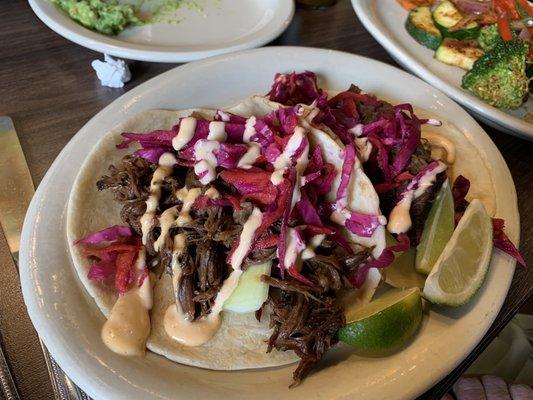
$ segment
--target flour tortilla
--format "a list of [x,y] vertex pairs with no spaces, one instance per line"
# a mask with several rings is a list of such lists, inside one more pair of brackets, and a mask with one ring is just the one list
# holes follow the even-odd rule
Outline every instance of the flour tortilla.
[[[113,195],[108,191],[99,192],[96,188],[96,181],[103,175],[108,173],[108,166],[119,162],[124,155],[132,153],[133,148],[119,150],[115,144],[121,143],[121,132],[147,132],[158,129],[170,129],[179,119],[195,112],[210,118],[215,114],[213,110],[191,109],[182,111],[148,110],[132,117],[114,128],[103,137],[86,159],[77,177],[70,195],[67,214],[67,236],[74,266],[82,283],[104,315],[108,316],[117,298],[114,290],[92,281],[86,277],[91,265],[80,253],[78,248],[72,245],[74,241],[92,232],[114,224],[122,224],[120,217],[120,205],[113,200]],[[199,347],[189,347],[178,344],[167,336],[163,326],[164,311],[174,300],[171,278],[164,273],[162,278],[156,280],[154,290],[154,303],[151,313],[152,330],[147,345],[148,349],[183,364],[219,370],[231,370],[277,366],[293,363],[299,360],[294,353],[273,351],[267,354],[265,341],[270,335],[267,316],[263,317],[261,322],[257,322],[253,314],[239,314],[224,312],[221,328],[209,342]],[[488,209],[493,211],[494,190],[487,165],[475,148],[456,128],[446,126],[447,135],[457,146],[457,158],[453,173],[461,173],[472,180],[472,193],[482,195]],[[370,182],[357,164],[349,186],[351,193],[349,204],[352,210],[372,214],[379,214],[379,200]],[[343,165],[339,155],[342,146],[325,131],[316,130],[309,135],[312,144],[321,146],[326,160],[338,168]],[[256,115],[261,116],[276,108],[276,104],[259,97],[248,99],[229,111],[244,116]],[[348,297],[357,305],[370,301],[376,287],[381,280],[381,275],[376,269],[372,269],[363,290],[351,292]],[[351,237],[358,244],[375,246],[377,255],[385,245],[384,228],[379,228],[372,238]],[[338,186],[338,178],[331,193],[329,200],[333,200]],[[435,128],[439,134],[443,128]],[[473,160],[477,165],[470,166]]]

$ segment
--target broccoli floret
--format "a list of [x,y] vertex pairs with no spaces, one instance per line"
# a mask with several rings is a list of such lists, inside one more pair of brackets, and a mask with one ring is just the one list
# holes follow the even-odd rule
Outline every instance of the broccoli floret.
[[462,87],[468,90],[478,97],[491,105],[501,108],[515,109],[521,106],[528,94],[529,79],[526,75],[526,60],[529,50],[529,44],[524,41],[517,39],[507,42],[501,42],[496,44],[493,49],[487,52],[475,62],[472,69],[464,75],[462,82]]
[[529,60],[529,61],[526,68],[526,76],[528,77],[529,81],[529,90],[531,94],[533,91],[533,64],[531,60]]
[[480,46],[484,51],[488,51],[492,49],[496,44],[502,42],[502,41],[497,25],[493,24],[494,25],[488,25],[481,28],[480,33],[478,38],[478,42]]

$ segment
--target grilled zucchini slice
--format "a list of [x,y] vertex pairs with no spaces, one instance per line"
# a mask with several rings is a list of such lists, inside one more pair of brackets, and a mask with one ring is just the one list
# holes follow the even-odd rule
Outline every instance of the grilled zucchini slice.
[[444,0],[435,8],[432,15],[436,26],[441,32],[444,37],[450,37],[459,40],[476,39],[479,35],[481,27],[475,22],[471,22],[459,29],[454,27],[463,19],[463,16],[451,1],[447,0]]
[[440,61],[447,64],[457,66],[466,70],[470,70],[477,59],[484,54],[483,50],[478,47],[477,42],[470,40],[460,40],[449,38],[445,38],[435,53],[435,58]]
[[431,49],[436,50],[439,46],[442,40],[442,35],[438,28],[435,25],[429,7],[417,7],[409,12],[406,22],[406,30],[417,42]]

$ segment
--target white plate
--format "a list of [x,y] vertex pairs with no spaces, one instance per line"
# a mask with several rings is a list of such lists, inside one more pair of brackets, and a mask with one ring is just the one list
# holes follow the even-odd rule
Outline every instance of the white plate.
[[186,62],[220,54],[262,46],[279,36],[288,26],[294,16],[294,0],[193,0],[197,7],[190,8],[185,5],[177,10],[175,19],[180,22],[174,23],[159,22],[138,27],[128,28],[115,37],[103,35],[88,29],[75,22],[48,0],[29,0],[30,5],[38,17],[50,28],[62,36],[80,45],[96,51],[127,59],[156,62]]
[[109,351],[101,342],[100,331],[104,318],[79,283],[69,257],[65,235],[65,215],[68,195],[74,179],[85,157],[107,130],[126,118],[144,109],[159,108],[181,109],[199,106],[214,107],[229,106],[252,94],[267,93],[276,72],[312,70],[319,74],[323,86],[332,90],[343,90],[353,82],[370,92],[401,102],[411,102],[453,122],[478,148],[490,165],[497,190],[497,215],[505,218],[508,234],[516,244],[519,228],[515,189],[508,168],[495,146],[481,128],[465,111],[444,95],[417,78],[391,66],[362,57],[333,51],[296,47],[271,47],[222,56],[179,67],[161,75],[126,93],[92,118],[74,137],[55,160],[39,187],[29,209],[23,230],[20,263],[21,279],[24,297],[33,323],[50,351],[67,373],[90,395],[97,399],[254,399],[339,399],[343,398],[386,399],[411,399],[425,391],[453,369],[478,343],[495,318],[506,296],[514,271],[514,261],[495,250],[486,283],[469,306],[454,311],[432,310],[415,341],[403,351],[388,358],[359,358],[341,346],[330,353],[324,363],[327,367],[313,373],[299,388],[287,389],[294,366],[261,370],[234,372],[210,371],[173,363],[160,356],[148,354],[146,358],[123,358]]
[[533,141],[533,124],[525,121],[524,116],[528,113],[533,115],[533,99],[529,99],[520,109],[512,111],[506,111],[490,106],[467,91],[461,88],[461,81],[464,73],[462,69],[444,64],[433,58],[434,51],[426,48],[410,37],[404,26],[408,13],[394,0],[352,0],[352,5],[361,22],[370,33],[386,50],[397,62],[449,96],[467,108],[478,118],[498,129]]

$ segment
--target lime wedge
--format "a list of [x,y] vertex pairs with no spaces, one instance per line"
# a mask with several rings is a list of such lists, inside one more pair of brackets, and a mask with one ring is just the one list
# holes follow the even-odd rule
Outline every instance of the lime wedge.
[[[418,273],[415,269],[415,256],[416,252],[414,248],[412,248],[402,253],[395,253],[395,258],[391,265],[382,270],[385,277],[385,282],[390,285],[396,288],[402,289],[416,287],[423,288],[425,281],[425,275]],[[387,231],[386,236],[386,245],[389,246],[396,244],[396,240]]]
[[439,305],[458,306],[465,304],[473,297],[483,282],[487,273],[493,247],[492,242],[492,222],[483,205],[478,199],[474,199],[469,205],[450,239],[426,280],[423,292],[425,298],[431,302]]
[[417,249],[415,265],[417,271],[426,275],[430,273],[434,265],[453,233],[455,227],[454,216],[454,206],[452,193],[447,179],[442,186],[436,198],[425,223],[421,239]]
[[347,324],[337,332],[340,340],[354,347],[362,354],[373,356],[386,355],[404,346],[413,336],[417,331],[422,319],[422,304],[420,291],[417,287],[405,290],[390,290],[380,297],[346,316]]

